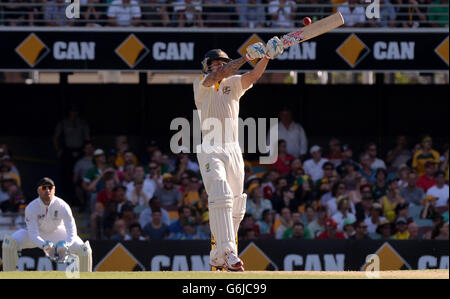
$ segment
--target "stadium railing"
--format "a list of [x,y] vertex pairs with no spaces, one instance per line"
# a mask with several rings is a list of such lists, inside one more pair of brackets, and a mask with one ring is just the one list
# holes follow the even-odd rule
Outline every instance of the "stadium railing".
[[[51,7],[64,12],[69,4],[65,3],[25,3],[21,2],[13,3],[2,3],[0,5],[0,26],[9,26],[13,24],[21,26],[44,26],[53,22],[65,25],[85,26],[89,24],[97,26],[110,26],[112,21],[107,18],[106,13],[110,4],[98,3],[81,6],[80,18],[62,20],[57,18],[58,14],[53,14],[55,18],[50,18],[46,11]],[[268,10],[269,4],[196,4],[192,3],[191,7],[197,6],[201,7],[201,11],[193,10],[189,12],[192,18],[189,26],[208,27],[245,27],[249,25],[243,23],[242,16],[245,14],[241,11],[249,8],[264,7],[264,19],[263,24],[256,25],[256,27],[274,27]],[[448,27],[448,4],[419,4],[415,6],[408,4],[392,4],[396,12],[396,18],[390,26],[399,27],[406,22],[421,27]],[[185,3],[153,4],[143,3],[139,5],[141,9],[141,19],[136,21],[135,26],[163,26],[162,21],[158,20],[160,12],[148,9],[152,8],[166,10],[169,23],[165,26],[176,27],[187,21],[177,17],[185,12],[179,12],[174,9]],[[307,16],[319,19],[324,17],[336,11],[339,5],[333,4],[296,4],[292,19],[294,23],[293,27],[301,26],[303,18]],[[95,12],[83,10],[87,7],[94,7],[101,18],[97,20],[87,20],[82,16],[93,16]],[[426,11],[426,20],[420,20],[414,11],[414,7]],[[377,20],[370,20],[366,18],[363,27],[377,27]],[[388,6],[384,4],[379,5],[381,10]],[[248,12],[249,16],[254,16],[255,12]],[[362,6],[366,9],[368,4]],[[196,17],[200,16],[201,21]]]

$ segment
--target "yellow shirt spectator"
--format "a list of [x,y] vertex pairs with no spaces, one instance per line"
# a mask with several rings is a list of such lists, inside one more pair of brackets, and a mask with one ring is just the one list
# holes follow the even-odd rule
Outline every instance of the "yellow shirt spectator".
[[426,162],[430,161],[432,162],[439,163],[440,161],[440,154],[436,151],[432,149],[428,152],[430,153],[426,154],[421,150],[417,151],[413,158],[412,165],[413,168],[417,170],[418,176],[421,176],[425,174],[425,166]]

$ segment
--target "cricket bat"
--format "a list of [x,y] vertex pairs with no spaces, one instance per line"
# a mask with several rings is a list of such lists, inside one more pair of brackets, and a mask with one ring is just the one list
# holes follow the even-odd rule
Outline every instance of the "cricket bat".
[[309,25],[303,27],[296,31],[283,35],[280,39],[282,42],[285,49],[291,46],[305,41],[330,31],[344,24],[344,20],[340,12],[338,12],[327,17],[313,23]]

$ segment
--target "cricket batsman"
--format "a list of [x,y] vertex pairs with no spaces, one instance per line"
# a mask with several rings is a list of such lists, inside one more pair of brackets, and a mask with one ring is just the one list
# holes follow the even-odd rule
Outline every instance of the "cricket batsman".
[[25,209],[26,229],[21,229],[17,231],[10,236],[6,235],[3,241],[2,248],[3,271],[16,271],[18,259],[18,252],[25,248],[33,248],[37,247],[42,249],[47,257],[57,262],[65,262],[68,256],[72,254],[77,255],[79,259],[79,272],[92,272],[92,252],[88,241],[84,243],[77,235],[77,231],[74,219],[72,215],[71,209],[67,203],[55,195],[55,184],[50,178],[44,177],[38,182],[37,192],[39,197],[32,201]]
[[[196,79],[193,84],[195,102],[199,115],[203,138],[201,150],[197,154],[200,170],[208,196],[209,216],[210,228],[215,244],[210,253],[210,265],[214,268],[232,271],[244,271],[242,260],[238,256],[236,241],[239,226],[245,214],[247,194],[243,193],[244,177],[244,166],[242,154],[239,144],[238,131],[239,101],[246,91],[261,77],[267,66],[269,59],[273,59],[283,52],[283,45],[278,37],[272,37],[265,46],[261,43],[255,43],[247,47],[247,54],[243,57],[233,60],[222,50],[216,49],[207,52],[202,62],[203,75]],[[205,135],[211,132],[209,124],[216,122],[221,125],[221,133],[216,136],[224,136],[224,138],[215,138],[213,143],[205,141]],[[241,75],[235,75],[235,72],[247,62],[260,58],[253,70]]]

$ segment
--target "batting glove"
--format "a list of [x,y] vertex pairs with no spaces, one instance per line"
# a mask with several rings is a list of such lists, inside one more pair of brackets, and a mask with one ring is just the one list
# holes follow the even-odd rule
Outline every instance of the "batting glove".
[[273,59],[277,57],[279,55],[283,53],[284,49],[283,45],[281,41],[278,37],[274,36],[276,37],[271,38],[267,43],[266,50],[267,58]]
[[259,42],[252,44],[249,46],[247,48],[246,60],[249,61],[259,58],[261,58],[265,57],[266,54],[265,47],[262,42]]

